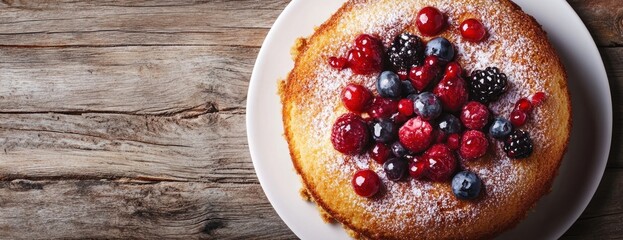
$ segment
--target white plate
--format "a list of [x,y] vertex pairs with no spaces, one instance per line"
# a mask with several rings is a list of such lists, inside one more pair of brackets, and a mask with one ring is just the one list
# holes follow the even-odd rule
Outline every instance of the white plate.
[[[607,76],[598,50],[587,29],[571,7],[563,0],[516,0],[517,4],[541,23],[560,55],[568,72],[573,112],[573,128],[569,148],[551,193],[540,200],[535,208],[517,227],[502,235],[500,239],[555,239],[561,236],[581,214],[597,189],[606,165],[610,148],[612,124],[612,104]],[[247,126],[249,146],[255,170],[266,195],[276,211],[293,232],[302,239],[348,239],[348,235],[338,226],[324,223],[314,205],[302,200],[298,193],[301,185],[292,165],[283,132],[280,101],[277,92],[277,81],[286,77],[293,64],[290,55],[290,49],[296,38],[312,34],[314,27],[320,25],[336,11],[344,1],[328,0],[295,0],[289,4],[276,21],[265,40],[259,53],[250,83],[247,102]]]

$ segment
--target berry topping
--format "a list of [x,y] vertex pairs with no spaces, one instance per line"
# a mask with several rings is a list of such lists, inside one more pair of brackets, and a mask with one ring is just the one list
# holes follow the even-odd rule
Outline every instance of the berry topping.
[[500,72],[498,68],[494,67],[487,67],[484,71],[478,70],[474,71],[470,77],[470,79],[468,82],[470,93],[470,97],[474,100],[484,103],[488,103],[496,100],[506,91],[507,85],[507,76],[503,73]]
[[392,155],[391,149],[386,145],[382,143],[376,143],[368,152],[371,158],[377,162],[377,163],[382,164]]
[[433,94],[429,92],[420,93],[414,102],[414,112],[424,120],[428,121],[437,118],[441,114],[442,108],[441,103],[437,97]]
[[398,181],[402,179],[406,174],[408,169],[408,165],[407,161],[404,160],[399,158],[392,158],[387,161],[383,164],[383,168],[385,172],[388,179],[392,181]]
[[405,156],[410,153],[399,141],[395,142],[391,145],[391,150],[394,155],[395,156],[400,158]]
[[435,78],[437,74],[435,68],[428,65],[424,65],[422,66],[417,66],[410,69],[409,76],[410,80],[414,88],[418,90],[419,91],[423,91]]
[[506,119],[497,117],[499,118],[495,118],[489,130],[489,134],[493,137],[497,139],[502,139],[509,135],[512,130],[512,126],[510,121]]
[[403,33],[396,37],[392,43],[388,51],[389,61],[395,70],[408,69],[412,67],[421,65],[424,57],[424,46],[421,40],[418,36],[413,35],[409,33]]
[[347,64],[355,74],[369,74],[380,71],[382,68],[383,52],[383,48],[380,41],[375,38],[367,34],[363,34],[358,36],[355,42],[355,48],[349,51],[347,59],[348,63]]
[[462,71],[463,71],[460,65],[456,62],[451,62],[447,64],[446,69],[444,74],[446,78],[447,77],[453,78],[456,77],[461,77],[462,75]]
[[438,37],[431,40],[426,44],[426,48],[425,50],[426,56],[436,56],[441,60],[446,62],[450,62],[454,57],[455,52],[454,49],[453,45],[446,39],[441,37]]
[[394,141],[396,137],[398,127],[390,120],[388,119],[380,119],[375,121],[374,121],[371,126],[371,131],[373,139],[378,142],[387,143]]
[[510,117],[510,121],[514,127],[518,127],[522,126],[526,123],[527,119],[527,114],[520,110],[516,109],[512,111]]
[[463,158],[467,160],[471,160],[479,158],[485,155],[489,144],[485,134],[479,131],[475,130],[470,130],[465,132],[462,138],[459,153]]
[[329,63],[331,67],[338,69],[340,69],[340,70],[345,68],[347,63],[347,59],[342,57],[330,57],[329,59]]
[[466,104],[462,109],[460,118],[464,126],[469,129],[478,130],[482,129],[488,122],[489,118],[489,111],[487,107],[481,103],[475,101],[471,101]]
[[409,80],[402,80],[402,84],[403,96],[408,96],[408,95],[417,93],[417,91]]
[[376,84],[377,91],[380,96],[387,98],[398,98],[402,96],[402,82],[399,78],[398,75],[390,71],[383,71],[378,77]]
[[404,124],[399,130],[399,139],[401,144],[407,149],[411,151],[416,153],[424,151],[431,143],[433,140],[432,132],[433,134],[433,128],[430,123],[424,120],[420,117],[416,117],[411,119]]
[[457,133],[453,133],[448,136],[446,142],[447,146],[452,150],[457,150],[460,148],[460,144],[461,136]]
[[367,113],[372,117],[377,119],[386,118],[390,118],[393,114],[398,112],[398,101],[391,99],[383,98],[378,96],[373,99],[372,103],[368,109]]
[[538,106],[539,105],[545,100],[546,96],[547,95],[543,92],[538,92],[529,98],[534,106]]
[[459,119],[455,116],[450,114],[444,114],[440,119],[438,123],[438,127],[439,129],[447,134],[452,134],[461,132],[461,123]]
[[525,98],[521,98],[516,102],[515,109],[518,110],[519,110],[525,113],[529,113],[532,109],[533,107],[531,101]]
[[381,180],[375,172],[371,170],[360,170],[356,172],[351,182],[352,185],[356,194],[363,197],[371,197],[376,194],[379,190],[381,185]]
[[406,99],[401,99],[398,104],[398,110],[401,115],[406,116],[410,116],[414,114],[414,103],[412,100],[405,98]]
[[442,144],[436,144],[430,148],[422,155],[421,159],[429,164],[427,175],[430,180],[435,181],[444,181],[450,178],[454,172],[456,167],[456,159],[454,155],[450,149],[446,145]]
[[482,186],[481,180],[475,173],[467,171],[461,171],[454,176],[452,180],[452,189],[454,194],[458,199],[467,200],[475,199],[479,196],[481,189],[481,184]]
[[460,24],[460,31],[462,36],[467,40],[473,42],[478,42],[485,38],[486,33],[486,29],[485,28],[480,21],[477,20],[472,18],[473,19],[468,19],[464,21]]
[[409,175],[415,179],[422,179],[425,175],[427,171],[428,167],[428,166],[427,162],[421,161],[417,161],[415,158],[414,161],[410,161],[408,171],[409,169]]
[[465,82],[462,78],[458,77],[444,77],[434,89],[433,93],[438,96],[443,106],[444,110],[451,112],[455,112],[461,109],[461,108],[468,100],[468,92],[466,87]]
[[504,150],[507,154],[508,157],[513,158],[526,158],[530,156],[533,152],[533,148],[532,141],[528,133],[522,130],[514,130],[506,139],[504,142]]
[[368,143],[369,139],[369,133],[367,125],[361,117],[351,113],[346,113],[339,117],[334,124],[332,129],[331,140],[333,145],[336,150],[344,154],[351,155],[357,154],[362,152]]
[[423,35],[428,36],[432,36],[438,34],[443,28],[445,24],[445,20],[443,14],[437,9],[433,7],[425,7],[418,12],[416,19],[416,24],[419,30]]
[[341,94],[343,103],[346,108],[351,111],[356,113],[360,113],[365,111],[368,106],[372,103],[373,95],[368,89],[363,86],[356,84],[351,83],[346,86],[343,90]]

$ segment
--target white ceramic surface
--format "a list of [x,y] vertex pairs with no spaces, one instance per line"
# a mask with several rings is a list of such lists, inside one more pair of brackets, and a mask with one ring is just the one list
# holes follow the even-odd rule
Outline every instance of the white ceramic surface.
[[[515,228],[501,235],[499,239],[557,239],[571,226],[584,210],[595,192],[603,174],[609,153],[612,133],[612,104],[607,76],[598,50],[587,29],[568,3],[563,0],[516,0],[515,2],[542,24],[561,57],[568,72],[573,112],[573,129],[569,148],[551,193],[540,200],[532,212]],[[276,21],[265,40],[259,54],[252,74],[247,101],[247,126],[249,146],[255,170],[266,195],[276,211],[293,232],[302,239],[349,239],[348,235],[337,225],[324,224],[314,204],[303,201],[299,195],[300,183],[292,165],[283,133],[281,106],[277,92],[277,81],[286,77],[293,64],[289,52],[296,38],[310,35],[315,27],[327,20],[345,1],[327,0],[294,0],[286,8]]]

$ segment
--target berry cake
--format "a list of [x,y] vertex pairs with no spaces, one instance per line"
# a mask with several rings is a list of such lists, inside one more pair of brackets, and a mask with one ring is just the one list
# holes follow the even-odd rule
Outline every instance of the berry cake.
[[491,238],[517,224],[544,194],[548,193],[559,167],[568,142],[571,125],[570,103],[565,74],[562,64],[539,24],[509,0],[353,0],[346,3],[310,37],[298,40],[293,50],[296,65],[280,85],[285,133],[293,163],[304,184],[303,196],[316,203],[326,220],[339,222],[356,239],[474,239]]

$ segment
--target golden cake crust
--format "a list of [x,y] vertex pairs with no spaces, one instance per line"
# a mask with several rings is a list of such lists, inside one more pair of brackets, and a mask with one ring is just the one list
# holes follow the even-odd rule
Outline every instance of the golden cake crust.
[[[301,178],[308,195],[319,207],[352,232],[356,238],[388,239],[475,239],[490,238],[517,224],[540,197],[549,191],[567,146],[571,125],[571,112],[565,72],[559,58],[538,23],[509,0],[358,0],[347,2],[309,38],[299,41],[296,47],[295,66],[280,87],[285,134],[294,166]],[[539,91],[546,92],[548,99],[534,110],[524,129],[531,133],[534,144],[534,153],[528,159],[514,160],[506,158],[499,141],[492,140],[487,155],[475,161],[461,163],[463,167],[478,174],[485,188],[476,201],[460,201],[453,196],[449,182],[437,183],[410,179],[398,183],[387,180],[380,166],[366,155],[346,156],[333,149],[330,139],[331,127],[336,118],[347,111],[342,105],[339,96],[342,88],[349,83],[358,83],[372,89],[376,75],[354,75],[348,68],[340,71],[329,67],[326,59],[331,56],[344,56],[357,35],[364,33],[379,36],[386,48],[395,36],[405,31],[420,35],[413,22],[417,11],[427,5],[440,9],[447,16],[449,25],[440,35],[450,40],[458,50],[457,60],[468,72],[494,65],[509,76],[509,90],[500,100],[490,105],[491,111],[496,115],[508,117],[517,100]],[[372,169],[378,173],[384,185],[383,190],[371,199],[359,197],[353,192],[350,180],[358,169]],[[489,37],[482,43],[472,43],[462,40],[458,31],[458,23],[470,17],[479,18],[488,30]]]

